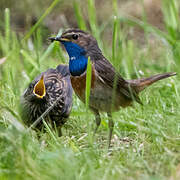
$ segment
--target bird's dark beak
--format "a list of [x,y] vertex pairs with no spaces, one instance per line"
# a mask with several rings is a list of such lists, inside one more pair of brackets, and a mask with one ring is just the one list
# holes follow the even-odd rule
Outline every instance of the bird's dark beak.
[[42,75],[40,80],[38,81],[34,87],[33,92],[35,96],[42,99],[46,94],[46,91],[44,81],[44,75]]
[[52,37],[48,38],[51,42],[55,41],[66,42],[71,41],[69,39],[59,36],[55,37]]

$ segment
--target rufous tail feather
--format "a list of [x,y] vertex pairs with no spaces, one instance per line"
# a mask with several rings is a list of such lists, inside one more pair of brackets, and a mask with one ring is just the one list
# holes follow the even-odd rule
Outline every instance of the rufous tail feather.
[[146,78],[144,78],[132,80],[127,80],[128,84],[129,82],[132,88],[133,87],[136,91],[138,93],[145,89],[147,87],[159,80],[164,79],[169,77],[174,76],[178,73],[175,72],[167,72],[169,73],[159,74]]

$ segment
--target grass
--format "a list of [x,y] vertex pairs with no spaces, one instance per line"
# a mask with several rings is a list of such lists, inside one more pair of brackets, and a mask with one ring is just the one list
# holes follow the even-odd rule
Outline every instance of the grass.
[[[180,156],[180,111],[180,98],[179,93],[180,83],[179,76],[161,81],[146,89],[141,95],[143,106],[136,103],[131,107],[113,113],[113,118],[115,122],[112,153],[107,152],[107,143],[108,127],[107,116],[101,113],[102,123],[96,136],[93,138],[94,122],[94,116],[78,98],[74,95],[73,109],[69,120],[64,127],[62,137],[57,137],[56,133],[50,129],[44,121],[47,128],[47,133],[40,133],[38,138],[37,133],[27,128],[23,123],[20,113],[19,101],[20,97],[28,83],[41,72],[50,67],[55,67],[61,63],[68,63],[66,53],[59,48],[59,44],[55,42],[51,44],[43,43],[43,38],[41,35],[41,30],[37,25],[32,29],[25,36],[19,35],[12,31],[10,25],[10,11],[6,8],[5,13],[4,29],[0,33],[0,52],[1,58],[6,57],[5,62],[0,63],[0,172],[0,179],[94,179],[171,179],[169,178],[180,179],[176,176],[179,172]],[[113,15],[117,17],[112,19],[108,24],[101,26],[97,24],[94,1],[88,0],[87,3],[90,27],[94,35],[103,48],[106,57],[110,57],[111,61],[124,77],[128,78],[148,76],[157,73],[169,71],[175,71],[180,74],[178,66],[179,60],[178,48],[179,41],[176,29],[179,25],[179,17],[176,8],[178,1],[164,1],[163,8],[165,26],[169,29],[163,32],[143,21],[140,21],[130,17],[126,18],[117,16],[117,10]],[[145,31],[146,39],[150,38],[149,34],[153,33],[156,37],[154,45],[148,42],[142,47],[133,40],[127,40],[127,30],[135,26],[139,26]],[[83,29],[87,29],[81,10],[76,0],[75,12],[78,24]],[[106,39],[101,36],[104,29],[111,26],[113,34],[112,46],[106,43]],[[114,10],[117,8],[117,1],[113,1]],[[171,7],[171,12],[167,9]],[[45,19],[45,14],[41,16]],[[121,23],[126,23],[122,27]],[[173,21],[169,18],[173,17]]]

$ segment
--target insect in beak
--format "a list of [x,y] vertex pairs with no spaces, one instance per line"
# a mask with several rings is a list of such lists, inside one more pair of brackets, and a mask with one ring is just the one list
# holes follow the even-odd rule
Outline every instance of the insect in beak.
[[69,39],[62,37],[58,36],[56,37],[52,37],[48,38],[51,42],[58,41],[62,42],[66,42],[71,41]]

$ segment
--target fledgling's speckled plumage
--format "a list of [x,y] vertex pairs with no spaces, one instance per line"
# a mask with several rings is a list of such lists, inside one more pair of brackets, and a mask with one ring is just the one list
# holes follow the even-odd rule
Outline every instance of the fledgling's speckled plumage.
[[[71,111],[72,103],[72,88],[70,80],[70,76],[69,69],[67,65],[60,65],[55,69],[49,69],[45,72],[42,73],[32,81],[29,85],[29,86],[24,92],[21,98],[22,111],[23,115],[23,120],[24,120],[26,124],[31,125],[46,111],[47,113],[44,118],[47,119],[45,120],[50,119],[52,123],[51,124],[55,123],[57,127],[61,128],[61,127],[66,121]],[[37,94],[33,92],[36,85],[40,80],[43,75],[43,79],[45,87],[45,93],[44,97],[40,98]],[[43,124],[41,119],[41,121],[37,124],[36,128],[41,129]]]
[[[156,75],[151,77],[133,80],[125,80],[115,69],[112,65],[103,55],[101,51],[98,46],[96,39],[88,33],[81,30],[75,29],[69,29],[63,33],[60,37],[50,38],[53,41],[60,41],[64,45],[69,56],[69,65],[71,76],[71,80],[72,86],[75,92],[80,99],[85,103],[86,73],[87,61],[89,56],[92,63],[92,74],[91,89],[90,96],[89,105],[95,114],[96,118],[96,131],[99,126],[101,121],[99,111],[103,111],[108,113],[109,119],[109,126],[110,130],[109,135],[109,147],[110,143],[114,124],[112,118],[111,113],[114,111],[118,111],[120,107],[126,107],[131,105],[133,101],[135,101],[142,104],[138,94],[146,87],[157,81],[171,76],[176,75],[176,73],[168,73]],[[116,87],[114,92],[113,87]]]

